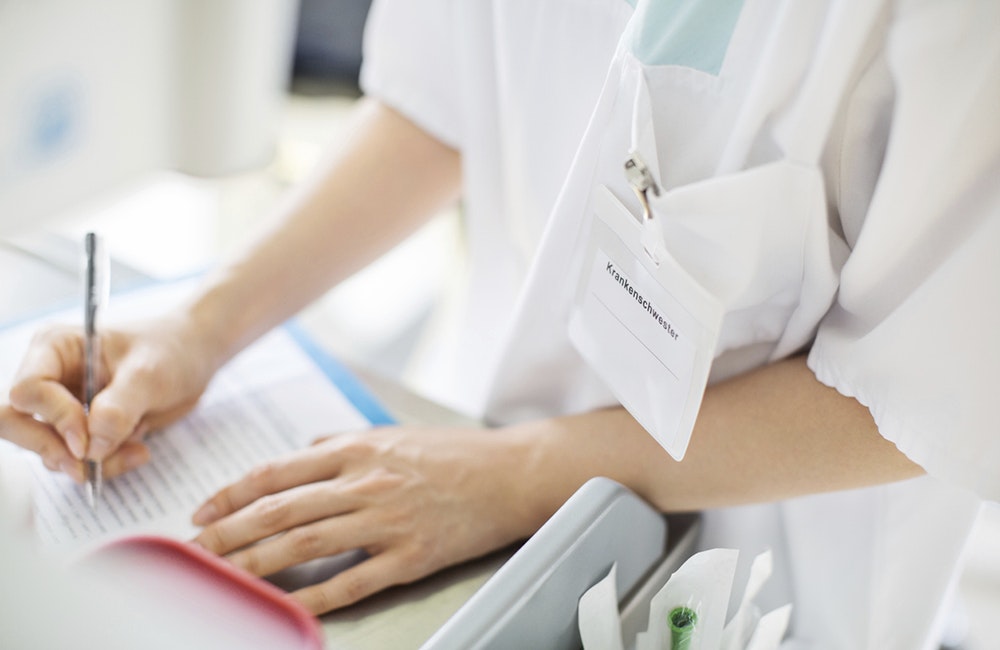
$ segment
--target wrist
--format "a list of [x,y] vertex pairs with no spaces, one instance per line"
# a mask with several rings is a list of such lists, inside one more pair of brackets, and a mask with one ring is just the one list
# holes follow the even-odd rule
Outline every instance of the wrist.
[[589,477],[579,461],[577,450],[565,440],[565,422],[556,418],[509,426],[500,431],[507,443],[514,472],[510,480],[511,502],[517,504],[519,520],[526,522],[531,534],[549,519],[555,512]]
[[663,499],[663,492],[670,494],[677,465],[622,407],[617,407],[535,421],[510,427],[507,432],[524,448],[520,461],[525,479],[521,485],[523,502],[531,508],[530,515],[541,524],[589,479],[602,476],[619,482],[661,509],[671,502]]
[[248,310],[241,310],[227,293],[222,283],[216,282],[203,289],[181,312],[187,339],[214,371],[222,366],[247,344],[243,341],[248,338],[236,314],[243,314],[243,321]]

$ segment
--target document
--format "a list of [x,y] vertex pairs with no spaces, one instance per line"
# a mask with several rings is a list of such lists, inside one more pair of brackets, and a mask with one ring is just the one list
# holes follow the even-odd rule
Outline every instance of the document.
[[[35,455],[4,443],[0,453],[5,468],[15,463],[31,486],[34,526],[43,546],[79,550],[125,534],[152,533],[187,539],[197,533],[189,519],[197,507],[220,488],[237,479],[259,463],[310,444],[317,436],[370,427],[372,423],[392,421],[344,368],[318,350],[299,327],[290,325],[275,329],[236,357],[217,374],[196,408],[182,420],[147,437],[152,462],[132,472],[106,481],[95,512],[87,505],[83,488],[65,475],[48,471]],[[0,370],[6,383],[13,374],[37,321],[0,331]],[[179,290],[170,286],[147,289],[119,300],[119,314],[126,314],[152,301],[160,305]]]

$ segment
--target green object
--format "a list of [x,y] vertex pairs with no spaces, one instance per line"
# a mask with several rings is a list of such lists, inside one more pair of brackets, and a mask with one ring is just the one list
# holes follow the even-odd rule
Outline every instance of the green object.
[[689,650],[691,646],[693,636],[697,622],[697,613],[688,607],[680,606],[673,609],[668,615],[668,619],[671,635],[671,641],[670,650]]

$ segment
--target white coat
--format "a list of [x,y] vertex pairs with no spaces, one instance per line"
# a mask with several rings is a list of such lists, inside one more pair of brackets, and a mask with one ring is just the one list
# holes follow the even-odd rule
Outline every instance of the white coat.
[[1000,19],[1000,5],[990,0],[842,0],[679,3],[615,0],[376,0],[368,24],[363,86],[442,140],[462,150],[470,266],[466,300],[441,358],[434,393],[446,401],[500,423],[581,411],[616,403],[610,392],[573,349],[565,331],[581,263],[578,253],[592,188],[603,183],[636,214],[640,210],[620,170],[638,128],[652,129],[654,170],[665,192],[653,205],[665,218],[665,246],[687,271],[718,296],[726,308],[711,378],[718,380],[807,348],[810,367],[821,381],[869,406],[881,433],[930,474],[897,484],[706,513],[704,545],[776,551],[771,604],[794,602],[791,647],[895,649],[933,648],[963,546],[983,497],[1000,500],[1000,435],[990,407],[998,392],[1000,307],[1000,41],[993,32]]

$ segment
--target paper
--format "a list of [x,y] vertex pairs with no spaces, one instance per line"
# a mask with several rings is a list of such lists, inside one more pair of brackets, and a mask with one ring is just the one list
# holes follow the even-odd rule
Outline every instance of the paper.
[[771,575],[773,562],[771,551],[764,551],[755,557],[737,612],[727,626],[723,625],[728,608],[739,551],[731,549],[713,549],[696,553],[684,562],[649,601],[648,629],[636,633],[633,644],[629,644],[630,639],[623,639],[615,589],[615,565],[606,577],[585,592],[578,602],[579,627],[584,650],[618,650],[624,646],[636,650],[662,650],[667,647],[688,650],[777,650],[786,632],[790,618],[791,604],[781,607],[761,616],[754,600]]
[[606,577],[590,588],[581,596],[578,606],[578,625],[584,650],[622,650],[623,646],[621,624],[618,607],[616,580],[617,563],[614,563]]
[[664,587],[651,599],[648,632],[656,641],[670,638],[668,619],[669,612],[679,605],[690,607],[698,613],[698,624],[694,633],[692,647],[706,649],[719,647],[739,551],[728,549],[710,549],[693,555],[673,574]]
[[762,616],[746,646],[746,650],[777,650],[781,644],[789,623],[792,606],[788,603]]
[[745,590],[738,609],[724,628],[721,646],[721,650],[741,650],[746,648],[750,637],[757,625],[760,615],[759,609],[755,605],[754,600],[770,577],[773,569],[772,551],[768,550],[759,554],[754,558]]
[[[1,451],[5,463],[26,463],[30,469],[35,527],[43,545],[75,549],[128,533],[151,532],[183,538],[192,537],[197,529],[189,522],[196,507],[220,488],[237,479],[258,463],[309,444],[317,436],[370,427],[370,422],[297,341],[297,333],[279,327],[232,360],[216,375],[196,409],[182,420],[147,438],[153,460],[132,473],[105,481],[103,496],[95,513],[86,504],[83,488],[64,475],[49,472],[35,455],[6,444]],[[20,358],[35,323],[28,323],[0,334],[0,370],[11,378],[13,371],[2,366]],[[119,312],[127,315],[130,305],[140,308],[152,297],[176,294],[172,288],[158,288],[127,297],[119,303]]]

